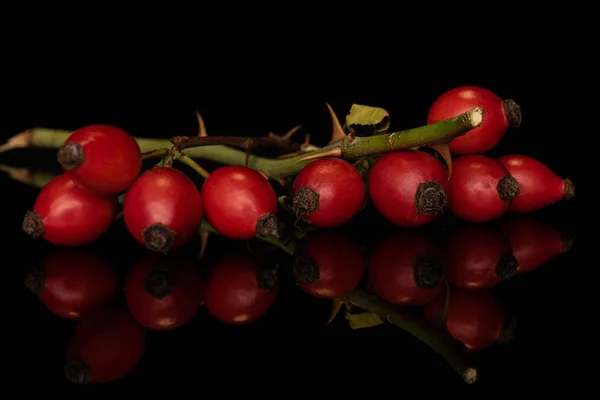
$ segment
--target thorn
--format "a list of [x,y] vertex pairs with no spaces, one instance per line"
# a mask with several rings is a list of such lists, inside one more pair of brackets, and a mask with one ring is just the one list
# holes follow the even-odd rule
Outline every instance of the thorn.
[[291,129],[284,135],[282,137],[283,140],[290,140],[291,138],[297,131],[301,129],[301,125],[297,125]]
[[344,304],[343,300],[340,299],[340,298],[336,298],[332,300],[332,311],[329,318],[327,322],[327,324],[331,323],[335,318]]
[[439,153],[444,160],[447,166],[448,170],[448,179],[450,179],[452,172],[452,159],[448,144],[442,144],[438,145],[434,145],[429,147],[431,148]]
[[199,128],[198,136],[201,137],[206,137],[208,136],[205,125],[203,119],[201,115],[197,110],[196,112],[196,117],[198,122]]
[[202,259],[204,256],[207,248],[209,236],[210,236],[210,232],[202,230],[200,233],[201,244],[200,249],[198,256],[198,259]]
[[310,143],[310,133],[308,133],[305,135],[305,139],[304,143],[305,145],[309,145]]
[[339,120],[333,110],[331,106],[327,103],[326,103],[332,119],[333,130],[331,139],[329,143],[330,144],[335,142],[346,138],[347,136],[342,127]]
[[320,153],[319,153],[302,158],[296,161],[296,163],[298,162],[315,159],[330,157],[341,157],[342,155],[342,151],[341,147],[337,146],[326,152]]

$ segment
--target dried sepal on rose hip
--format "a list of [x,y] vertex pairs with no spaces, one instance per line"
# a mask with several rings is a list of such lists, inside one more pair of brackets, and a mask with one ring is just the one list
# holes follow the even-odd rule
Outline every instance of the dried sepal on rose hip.
[[99,195],[116,195],[130,187],[140,173],[142,166],[142,156],[136,140],[127,132],[120,128],[109,125],[89,125],[81,128],[73,132],[59,149],[57,154],[57,158],[64,171],[69,171],[77,182],[89,191]]

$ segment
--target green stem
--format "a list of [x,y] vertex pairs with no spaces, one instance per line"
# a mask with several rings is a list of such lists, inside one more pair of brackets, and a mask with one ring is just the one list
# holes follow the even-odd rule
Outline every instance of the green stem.
[[176,159],[182,163],[190,167],[191,168],[205,179],[207,179],[210,174],[189,156],[185,154],[180,154],[178,158]]
[[[483,110],[477,107],[458,116],[432,124],[404,131],[367,137],[349,137],[333,143],[320,149],[297,156],[283,159],[273,159],[252,155],[248,157],[248,167],[262,172],[270,178],[276,180],[296,174],[314,159],[304,159],[308,156],[319,156],[337,148],[342,150],[342,157],[347,160],[353,160],[364,156],[417,147],[423,147],[446,143],[480,125],[483,120]],[[223,164],[242,166],[246,165],[246,152],[220,145],[211,145],[184,149],[182,152],[194,159],[203,159]],[[29,146],[52,148],[58,148],[67,138],[71,132],[67,131],[37,128],[28,131],[31,135]],[[162,139],[136,138],[142,152],[146,152],[160,148],[170,147],[170,140]]]
[[385,302],[375,295],[370,294],[361,289],[357,289],[345,296],[344,300],[372,313],[396,326],[400,327],[430,347],[444,358],[461,377],[469,384],[474,383],[478,378],[478,371],[476,367],[470,364],[467,354],[459,348],[456,342],[449,335],[435,329],[431,324],[408,311]]

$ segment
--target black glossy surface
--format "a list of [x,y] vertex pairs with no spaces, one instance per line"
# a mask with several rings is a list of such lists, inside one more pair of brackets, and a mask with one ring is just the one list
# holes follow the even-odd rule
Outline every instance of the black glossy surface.
[[[342,310],[333,323],[326,325],[332,302],[313,298],[294,285],[290,274],[291,258],[279,250],[273,250],[270,260],[279,262],[281,291],[272,309],[256,323],[246,326],[231,326],[217,322],[202,306],[189,324],[170,332],[148,331],[145,354],[139,365],[127,376],[106,386],[121,387],[140,387],[159,381],[164,384],[189,383],[202,379],[209,388],[226,386],[256,388],[256,380],[272,379],[281,381],[272,385],[303,389],[335,383],[349,390],[372,386],[393,392],[398,382],[408,389],[413,385],[426,384],[456,388],[468,387],[443,359],[429,348],[399,328],[388,324],[374,328],[351,330]],[[110,104],[91,103],[66,97],[55,105],[38,98],[15,106],[14,118],[4,121],[3,139],[31,126],[44,126],[72,129],[90,123],[109,123],[121,126],[137,136],[166,137],[178,134],[193,135],[196,129],[193,111],[199,109],[211,134],[261,135],[271,131],[283,133],[296,124],[303,124],[315,142],[322,144],[327,141],[330,125],[324,102],[328,100],[341,119],[354,102],[384,107],[390,112],[393,130],[423,125],[430,104],[440,93],[465,82],[450,81],[439,85],[431,84],[426,91],[401,87],[402,96],[392,98],[379,91],[366,89],[352,96],[316,96],[305,102],[298,98],[259,104],[244,89],[234,102],[219,94],[213,101],[196,99],[185,104],[181,98],[176,103],[149,97],[132,109],[124,98]],[[507,344],[496,344],[476,354],[481,380],[472,387],[489,388],[518,385],[537,385],[578,375],[564,365],[573,365],[573,346],[583,293],[578,288],[586,266],[578,257],[577,203],[583,194],[578,193],[570,203],[560,203],[527,217],[574,237],[573,246],[568,253],[558,255],[532,272],[517,276],[493,288],[493,293],[517,322],[514,340]],[[30,380],[52,387],[69,387],[62,374],[66,345],[77,323],[54,316],[22,283],[27,267],[44,265],[44,260],[61,250],[27,237],[19,230],[23,215],[33,203],[38,190],[0,175],[1,202],[4,213],[3,267],[10,275],[11,298],[5,304],[9,311],[5,329],[19,345],[4,344],[20,353],[11,364]],[[525,82],[513,82],[513,86],[483,81],[469,82],[487,87],[505,98],[514,98],[523,106],[524,120],[522,127],[511,130],[491,155],[522,153],[542,160],[560,175],[570,177],[577,185],[580,175],[569,155],[574,147],[547,139],[551,124],[544,106],[549,96],[525,92]],[[120,222],[88,251],[110,259],[123,282],[131,265],[147,251],[131,239]],[[368,210],[345,228],[355,239],[369,248],[395,229],[376,214]],[[0,164],[58,172],[53,152],[20,151],[0,155]],[[246,244],[211,235],[206,256],[198,265],[207,269],[225,253],[236,251],[247,253]],[[461,224],[448,214],[427,228],[427,234],[441,243]],[[199,241],[180,251],[183,257],[193,258],[197,254]],[[254,249],[266,250],[262,243],[254,243]]]

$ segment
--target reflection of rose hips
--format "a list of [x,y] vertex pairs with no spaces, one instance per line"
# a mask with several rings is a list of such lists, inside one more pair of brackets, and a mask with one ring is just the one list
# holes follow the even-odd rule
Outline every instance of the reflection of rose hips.
[[244,256],[228,256],[219,260],[212,268],[208,275],[205,299],[205,305],[210,314],[223,322],[231,324],[244,324],[252,322],[263,316],[271,307],[278,295],[278,286],[276,270],[260,267],[252,258]]
[[203,203],[199,192],[192,180],[182,172],[172,168],[162,167],[156,167],[145,172],[139,177],[126,194],[123,205],[123,216],[126,227],[132,236],[140,243],[150,250],[164,253],[177,249],[190,242],[196,235],[203,216]]
[[357,214],[364,200],[366,191],[364,182],[358,170],[348,162],[337,158],[328,158],[314,161],[304,167],[296,177],[294,181],[292,190],[293,194],[292,200],[294,211],[298,217],[309,222],[316,227],[323,228],[335,228],[344,224]]
[[368,181],[370,198],[377,210],[389,221],[399,226],[408,227],[422,226],[432,221],[446,207],[447,201],[448,175],[443,165],[433,156],[422,151],[407,150],[391,152],[380,157],[369,171]]
[[25,276],[25,285],[33,293],[37,294],[44,305],[53,313],[62,318],[79,319],[88,312],[99,306],[105,305],[113,299],[119,288],[118,279],[115,270],[111,264],[99,254],[95,254],[88,251],[74,250],[63,250],[54,252],[46,257],[41,268],[32,268]]
[[135,180],[141,170],[142,160],[140,149],[136,141],[130,134],[119,128],[108,125],[91,125],[79,129],[72,133],[58,151],[57,158],[63,169],[71,172],[77,182],[88,190],[99,195],[115,195],[126,190]]
[[179,327],[187,323],[192,319],[203,300],[204,290],[202,277],[194,262],[187,259],[152,254],[142,259],[132,267],[126,280],[125,292],[127,305],[134,318],[147,328],[161,330],[171,330]]
[[[463,343],[469,351],[481,350],[491,345],[500,339],[505,317],[504,312],[499,302],[489,290],[480,290],[474,291],[451,287],[449,287],[449,300],[446,319],[446,328],[453,337]],[[445,304],[446,294],[444,290],[435,300],[427,305],[424,311],[425,315],[430,317],[438,313]]]
[[449,206],[452,213],[462,219],[473,222],[486,222],[499,217],[507,211],[512,200],[516,198],[519,193],[519,184],[500,163],[489,157],[481,155],[470,155],[457,158],[453,164],[453,173],[450,179]]
[[562,178],[544,164],[537,160],[523,155],[507,155],[497,159],[519,183],[520,190],[519,194],[510,204],[509,211],[517,213],[528,213],[538,210],[561,200],[569,200],[574,197],[575,189],[573,182],[569,179]]
[[202,187],[202,194],[206,216],[211,225],[223,236],[233,239],[250,239],[257,236],[261,237],[276,236],[278,232],[278,224],[276,216],[278,203],[275,192],[267,179],[255,170],[240,166],[224,166],[213,171],[205,181]]
[[68,381],[81,384],[110,382],[122,377],[131,371],[138,363],[144,353],[145,343],[145,332],[143,327],[124,310],[111,308],[104,308],[95,310],[86,316],[78,326],[70,340],[67,351],[67,360],[63,371]]
[[573,238],[569,235],[564,234],[545,224],[530,218],[519,216],[511,216],[500,221],[499,225],[510,241],[513,253],[519,264],[517,273],[524,273],[532,271],[540,267],[559,254],[565,253],[570,250],[573,243]]
[[487,89],[472,86],[456,87],[446,92],[436,99],[430,108],[426,122],[430,124],[457,116],[475,107],[481,107],[484,111],[484,119],[481,125],[454,139],[450,143],[450,151],[454,154],[470,154],[486,152],[496,146],[504,136],[510,126],[518,126],[521,121],[521,110],[514,100],[503,100],[495,94]]
[[364,272],[365,260],[359,248],[350,236],[337,231],[322,230],[310,233],[298,246],[294,254],[293,275],[296,282],[307,293],[318,298],[340,298],[354,289],[359,283]]
[[444,261],[449,282],[458,287],[475,289],[491,287],[514,276],[517,272],[519,264],[513,253],[509,240],[500,230],[493,226],[480,224],[468,224],[455,229],[446,240],[444,244]]
[[73,179],[71,174],[61,174],[53,179],[41,189],[36,199],[32,210],[26,213],[22,226],[23,231],[34,238],[42,238],[51,243],[63,246],[79,246],[89,244],[100,238],[110,227],[117,209],[117,201],[116,196],[103,197],[94,195],[80,187]]
[[387,235],[384,239],[377,243],[369,259],[368,275],[370,284],[380,297],[391,303],[401,305],[422,305],[434,299],[445,285],[444,271],[440,258],[437,243],[425,233],[421,231],[398,231]]

